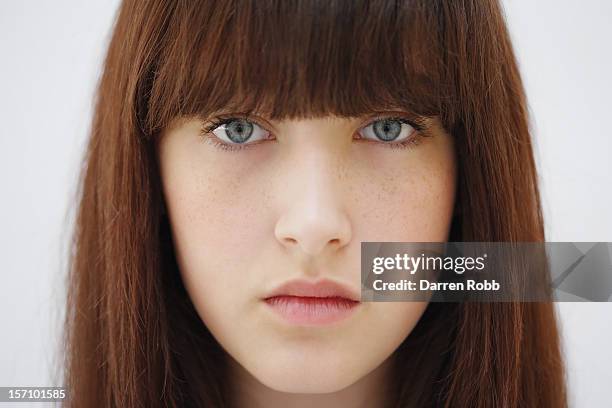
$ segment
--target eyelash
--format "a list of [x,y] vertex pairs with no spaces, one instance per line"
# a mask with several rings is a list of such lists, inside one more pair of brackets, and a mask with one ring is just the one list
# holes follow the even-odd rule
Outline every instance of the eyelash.
[[[388,116],[381,116],[370,119],[367,124],[359,128],[360,131],[374,122],[382,119],[395,120],[413,127],[414,131],[410,137],[402,142],[390,143],[375,141],[359,137],[354,138],[354,140],[359,140],[366,143],[373,143],[386,148],[395,149],[408,149],[413,148],[421,142],[423,137],[428,136],[425,126],[415,121],[409,120],[404,117]],[[250,121],[265,129],[265,127],[255,120],[244,116],[233,116],[224,118],[220,117],[209,119],[210,123],[202,128],[201,135],[206,143],[208,143],[219,149],[226,151],[238,151],[247,149],[255,146],[262,142],[270,139],[249,143],[232,145],[222,141],[212,133],[216,128],[237,119],[245,119]]]

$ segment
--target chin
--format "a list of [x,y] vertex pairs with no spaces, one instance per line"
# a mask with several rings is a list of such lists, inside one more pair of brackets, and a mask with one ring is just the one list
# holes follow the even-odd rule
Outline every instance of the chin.
[[337,392],[355,383],[357,379],[347,376],[343,376],[332,373],[325,375],[308,374],[303,372],[294,372],[289,375],[285,370],[284,375],[274,374],[258,378],[260,382],[269,388],[279,392],[302,394],[320,394]]
[[279,392],[294,393],[331,393],[339,391],[357,382],[361,376],[359,370],[347,364],[343,367],[337,364],[329,364],[329,361],[324,362],[313,357],[308,364],[296,364],[296,362],[275,362],[275,364],[267,365],[258,369],[251,373],[257,380],[269,388]]

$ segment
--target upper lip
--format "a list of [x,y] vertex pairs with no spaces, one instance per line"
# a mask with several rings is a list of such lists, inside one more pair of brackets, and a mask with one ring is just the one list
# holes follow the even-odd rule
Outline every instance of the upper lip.
[[267,295],[265,299],[280,296],[318,297],[320,298],[335,297],[339,297],[359,302],[360,300],[360,293],[354,290],[347,285],[330,280],[325,279],[317,281],[311,281],[300,279],[295,279],[287,282],[279,286]]

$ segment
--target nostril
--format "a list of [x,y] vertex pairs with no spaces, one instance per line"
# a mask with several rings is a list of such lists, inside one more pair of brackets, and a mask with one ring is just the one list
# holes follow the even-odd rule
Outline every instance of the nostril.
[[320,208],[309,209],[300,207],[280,217],[274,228],[274,234],[277,242],[288,249],[295,249],[310,255],[317,255],[328,246],[331,246],[330,250],[337,251],[349,242],[351,232],[350,223],[346,214],[340,211],[333,210],[332,206],[325,206]]

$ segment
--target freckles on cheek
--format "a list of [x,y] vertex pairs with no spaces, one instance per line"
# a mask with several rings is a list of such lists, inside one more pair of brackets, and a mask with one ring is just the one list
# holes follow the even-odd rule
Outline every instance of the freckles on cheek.
[[[176,161],[172,174],[167,174],[167,198],[176,241],[187,269],[194,270],[199,274],[212,270],[239,270],[245,267],[241,263],[255,255],[258,249],[256,244],[263,241],[260,236],[265,233],[265,215],[261,212],[262,202],[261,183],[256,182],[259,178],[244,163],[250,163],[233,154],[226,154],[221,158],[195,156],[190,160]],[[234,161],[228,161],[232,156]]]
[[420,155],[416,151],[405,154],[401,153],[393,157],[395,161],[387,159],[386,164],[375,169],[366,179],[368,183],[362,183],[360,196],[366,205],[361,212],[365,215],[362,219],[364,229],[368,235],[383,241],[446,241],[454,204],[454,196],[455,182],[452,162],[440,162]]

